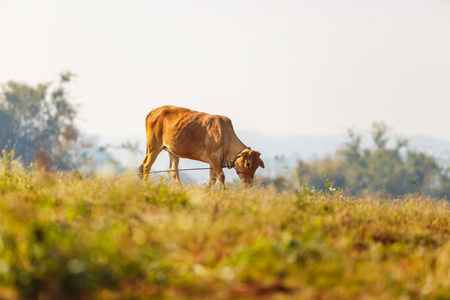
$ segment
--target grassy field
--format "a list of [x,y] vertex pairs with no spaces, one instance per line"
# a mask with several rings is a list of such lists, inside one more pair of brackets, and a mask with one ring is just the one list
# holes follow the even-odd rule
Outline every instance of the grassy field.
[[446,200],[429,199],[415,195],[398,199],[349,198],[337,192],[326,194],[306,189],[291,193],[278,194],[269,189],[257,188],[246,190],[231,186],[226,192],[214,191],[210,193],[197,186],[175,187],[169,182],[154,177],[146,187],[132,177],[115,179],[83,178],[75,173],[51,174],[25,171],[4,163],[0,179],[0,299],[150,299],[450,299],[450,207]]

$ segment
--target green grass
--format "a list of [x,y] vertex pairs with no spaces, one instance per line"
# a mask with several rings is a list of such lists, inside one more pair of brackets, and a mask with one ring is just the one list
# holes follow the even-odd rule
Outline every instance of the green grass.
[[260,188],[245,190],[232,186],[226,192],[214,191],[210,193],[197,186],[174,187],[170,182],[154,178],[146,187],[133,178],[104,179],[100,178],[83,178],[75,173],[49,174],[25,170],[4,165],[0,178],[0,299],[66,299],[71,298],[94,299],[257,299],[264,298],[279,299],[450,299],[450,207],[446,200],[429,199],[415,195],[388,201],[369,197],[356,199],[347,197],[338,192],[327,194],[314,192],[305,188],[296,193],[277,194],[273,190]]

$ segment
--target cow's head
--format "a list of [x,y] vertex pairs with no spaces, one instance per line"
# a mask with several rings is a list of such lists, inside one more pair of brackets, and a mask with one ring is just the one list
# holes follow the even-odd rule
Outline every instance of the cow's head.
[[234,166],[237,173],[243,185],[250,187],[253,185],[253,180],[256,169],[259,167],[265,168],[264,163],[260,158],[261,153],[254,151],[249,148],[246,148],[238,154],[234,162]]

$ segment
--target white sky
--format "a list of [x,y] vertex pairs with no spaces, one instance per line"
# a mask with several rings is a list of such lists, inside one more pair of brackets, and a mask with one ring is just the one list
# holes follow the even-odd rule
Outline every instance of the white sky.
[[252,130],[271,135],[325,135],[344,134],[348,128],[369,129],[373,121],[384,121],[401,134],[424,134],[450,141],[450,0],[400,0],[218,1],[57,1],[20,1],[0,0],[0,83],[15,80],[33,84],[57,79],[59,72],[68,70],[78,75],[73,88],[74,100],[81,104],[82,127],[85,132],[102,135],[145,135],[144,120],[148,110],[166,104],[177,105],[231,117],[238,135],[240,130]]

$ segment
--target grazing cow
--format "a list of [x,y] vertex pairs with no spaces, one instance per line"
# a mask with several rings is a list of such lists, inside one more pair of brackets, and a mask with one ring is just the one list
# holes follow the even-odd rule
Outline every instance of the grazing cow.
[[264,168],[264,164],[260,157],[260,153],[244,145],[235,134],[230,118],[218,115],[212,115],[184,108],[171,106],[165,106],[151,110],[145,119],[147,144],[146,156],[138,171],[146,181],[149,172],[159,153],[163,150],[168,151],[170,159],[170,168],[173,179],[176,183],[180,183],[178,168],[179,158],[186,158],[209,163],[211,167],[210,173],[209,188],[213,187],[217,178],[225,189],[225,177],[222,168],[226,167],[235,169],[242,183],[246,186],[252,186],[255,172],[258,167]]

